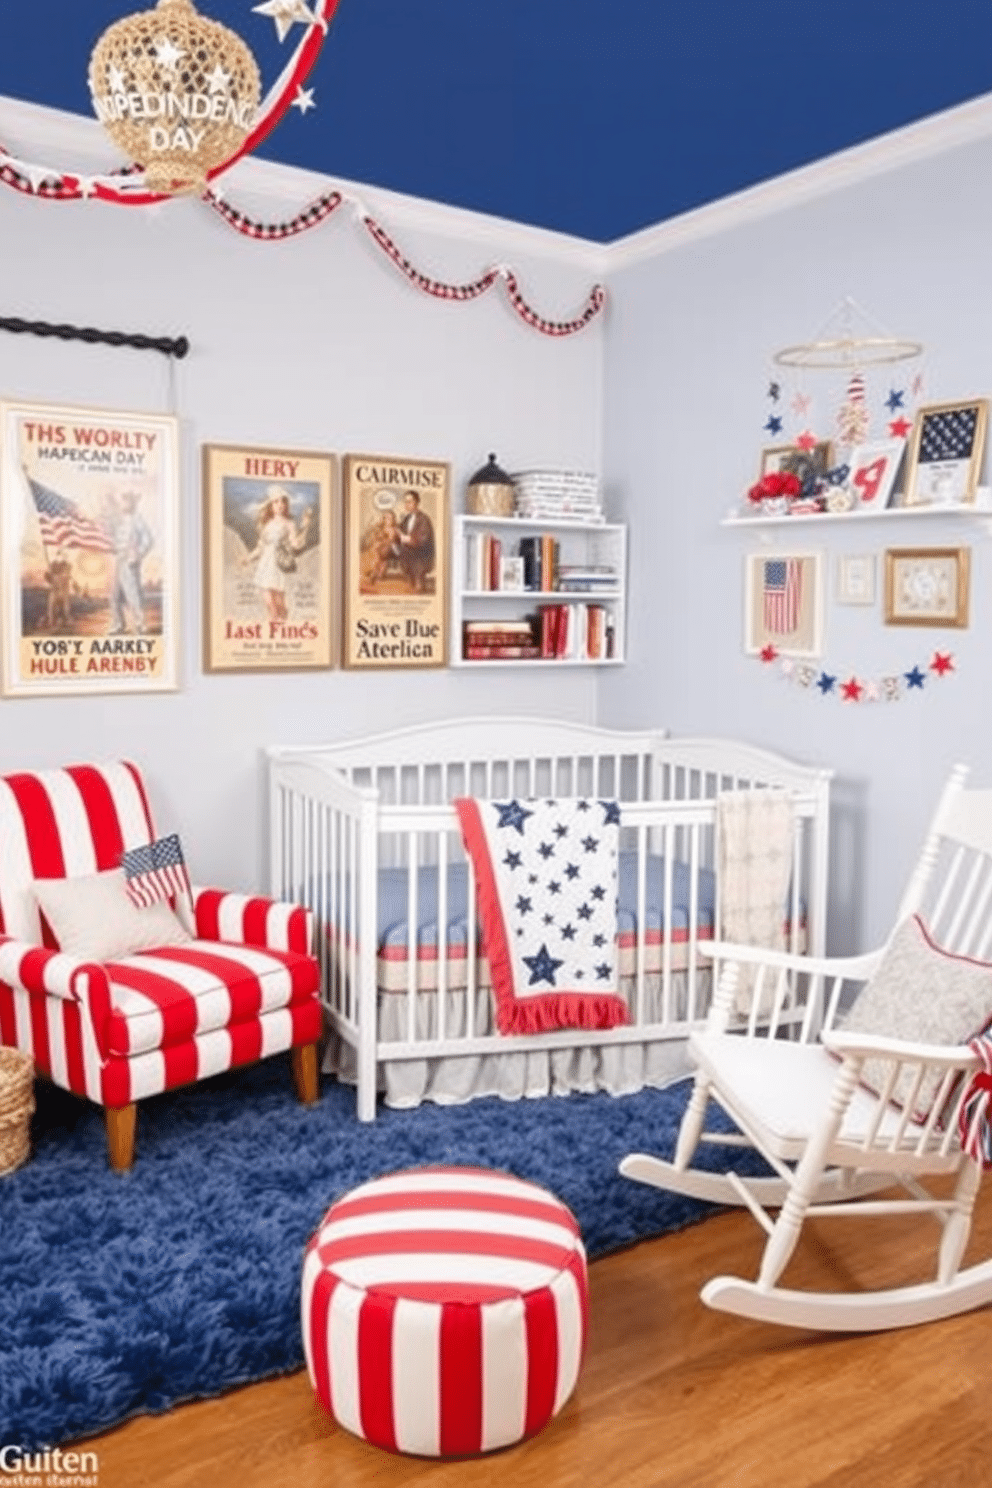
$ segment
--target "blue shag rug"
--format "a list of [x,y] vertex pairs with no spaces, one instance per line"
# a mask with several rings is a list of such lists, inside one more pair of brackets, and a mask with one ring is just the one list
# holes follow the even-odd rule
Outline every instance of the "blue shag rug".
[[427,1105],[404,1113],[381,1108],[375,1124],[357,1122],[354,1091],[324,1079],[320,1104],[308,1110],[295,1101],[286,1057],[140,1103],[135,1167],[124,1175],[108,1170],[102,1112],[39,1081],[31,1160],[0,1181],[0,1443],[52,1447],[111,1428],[129,1418],[301,1368],[304,1362],[299,1316],[299,1288],[303,1248],[332,1201],[374,1175],[418,1165],[463,1164],[504,1169],[554,1190],[573,1209],[591,1259],[693,1223],[713,1208],[621,1178],[618,1162],[633,1149],[670,1155],[689,1084],[617,1098],[602,1094],[504,1102],[495,1097],[452,1108]]

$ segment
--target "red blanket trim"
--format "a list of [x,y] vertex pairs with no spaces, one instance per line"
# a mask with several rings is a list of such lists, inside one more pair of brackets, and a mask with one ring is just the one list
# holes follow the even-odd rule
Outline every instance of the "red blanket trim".
[[515,995],[512,956],[487,842],[477,803],[473,798],[457,798],[454,803],[461,827],[464,844],[474,866],[483,945],[488,960],[495,1003],[495,1020],[499,1032],[505,1034],[530,1034],[562,1028],[601,1029],[613,1027],[630,1022],[629,1008],[619,994],[596,995],[579,991],[556,990],[519,999]]

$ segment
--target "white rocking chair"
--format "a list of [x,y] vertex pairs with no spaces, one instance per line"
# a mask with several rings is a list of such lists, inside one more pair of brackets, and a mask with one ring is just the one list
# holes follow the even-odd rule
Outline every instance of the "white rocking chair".
[[[896,927],[884,948],[856,958],[816,958],[723,944],[712,947],[721,975],[707,1027],[689,1040],[697,1071],[672,1162],[635,1152],[622,1161],[619,1172],[632,1179],[705,1200],[748,1207],[768,1235],[756,1281],[720,1275],[704,1285],[701,1300],[714,1308],[769,1322],[811,1329],[869,1331],[914,1325],[979,1307],[992,1300],[992,1259],[962,1268],[982,1166],[973,1150],[966,1106],[964,1146],[958,1130],[971,1079],[982,1063],[968,1043],[992,1017],[992,1009],[962,1013],[958,987],[940,1003],[940,979],[962,975],[992,988],[992,969],[972,963],[988,960],[992,943],[992,790],[965,790],[966,767],[957,766],[944,789],[923,849],[900,905]],[[790,1290],[779,1284],[808,1216],[914,1214],[927,1214],[939,1220],[933,1280],[882,1290],[841,1293]],[[876,971],[872,997],[887,976],[890,990],[913,990],[895,957],[895,939],[921,931],[924,959],[912,965],[921,996],[910,996],[891,1033],[844,1031],[845,1011]],[[777,1176],[757,1178],[691,1166],[700,1143],[731,1144],[758,1153]],[[710,1098],[729,1115],[739,1132],[703,1130]],[[907,1042],[905,1024],[925,1030]],[[923,1180],[938,1177],[937,1194]]]

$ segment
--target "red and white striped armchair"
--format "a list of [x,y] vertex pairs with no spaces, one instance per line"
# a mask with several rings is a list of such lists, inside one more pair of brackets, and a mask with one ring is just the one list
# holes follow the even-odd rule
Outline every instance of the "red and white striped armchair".
[[68,953],[58,942],[38,899],[56,893],[88,892],[91,885],[103,892],[115,879],[93,877],[118,869],[123,854],[156,839],[142,773],[129,761],[0,776],[0,1044],[29,1051],[40,1074],[105,1108],[111,1166],[126,1170],[133,1161],[137,1100],[291,1049],[294,1084],[301,1102],[314,1103],[318,1094],[317,1048],[322,1026],[318,964],[311,954],[312,919],[303,907],[214,889],[191,889],[192,919],[163,945],[92,959]]

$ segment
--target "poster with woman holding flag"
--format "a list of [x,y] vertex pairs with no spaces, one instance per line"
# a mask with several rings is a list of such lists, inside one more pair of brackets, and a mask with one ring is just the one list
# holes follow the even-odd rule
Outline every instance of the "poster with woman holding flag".
[[177,685],[178,568],[178,436],[174,417],[7,401],[0,403],[0,552],[3,568],[3,693],[8,696],[173,690]]

